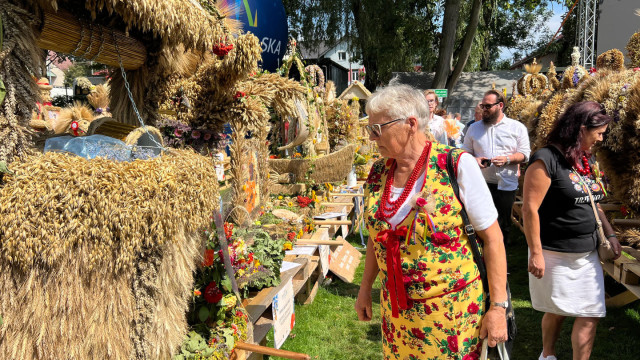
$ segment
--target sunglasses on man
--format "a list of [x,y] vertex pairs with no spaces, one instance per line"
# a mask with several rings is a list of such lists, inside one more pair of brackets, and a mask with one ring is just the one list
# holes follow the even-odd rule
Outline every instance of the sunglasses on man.
[[479,104],[478,106],[482,109],[487,110],[500,103],[502,102],[497,102],[493,104]]
[[407,119],[405,118],[400,118],[398,119],[392,120],[388,122],[381,124],[366,125],[365,128],[370,136],[379,137],[381,136],[381,133],[382,127],[396,122],[399,121]]

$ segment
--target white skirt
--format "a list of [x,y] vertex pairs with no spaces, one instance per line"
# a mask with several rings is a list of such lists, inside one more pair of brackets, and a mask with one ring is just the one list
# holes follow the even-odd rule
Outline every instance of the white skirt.
[[529,282],[530,294],[533,308],[539,311],[572,317],[605,317],[606,313],[603,270],[596,251],[585,253],[566,253],[551,251],[542,249],[545,262],[545,269],[544,276],[539,280],[529,272]]

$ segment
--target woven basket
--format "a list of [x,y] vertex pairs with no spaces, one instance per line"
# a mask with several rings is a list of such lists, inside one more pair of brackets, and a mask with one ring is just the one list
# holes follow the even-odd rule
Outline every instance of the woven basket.
[[[336,152],[323,156],[319,157],[314,160],[308,159],[269,159],[269,165],[271,169],[279,174],[293,173],[295,177],[295,181],[299,183],[308,180],[318,183],[333,182],[337,182],[345,180],[352,167],[356,147],[352,143]],[[307,173],[314,163],[315,167],[307,180]]]

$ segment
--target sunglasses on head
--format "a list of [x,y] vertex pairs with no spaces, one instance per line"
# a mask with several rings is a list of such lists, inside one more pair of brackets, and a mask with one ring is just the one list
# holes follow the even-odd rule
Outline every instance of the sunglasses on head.
[[501,102],[497,102],[493,104],[479,104],[478,106],[482,109],[487,110],[496,105],[500,103]]
[[400,118],[398,119],[392,120],[388,122],[381,124],[366,125],[365,128],[370,136],[379,137],[380,137],[381,133],[382,127],[396,122],[399,121],[407,119],[405,118]]

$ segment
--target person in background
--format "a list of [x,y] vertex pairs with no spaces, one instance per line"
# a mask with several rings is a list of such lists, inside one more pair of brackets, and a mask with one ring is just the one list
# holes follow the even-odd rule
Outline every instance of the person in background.
[[470,126],[474,123],[482,120],[482,108],[479,106],[483,103],[480,101],[476,106],[474,112],[474,116],[465,126],[463,130],[463,139],[466,134]]
[[437,142],[447,145],[448,143],[447,135],[444,128],[444,118],[441,116],[436,114],[436,110],[442,110],[446,113],[445,109],[438,109],[439,101],[438,97],[433,90],[427,90],[423,93],[428,103],[430,116],[429,120],[428,127],[431,133],[434,137]]
[[485,94],[479,107],[482,108],[482,121],[478,121],[470,126],[464,140],[463,149],[475,156],[490,190],[495,205],[498,211],[498,220],[506,244],[510,241],[509,234],[511,223],[511,212],[518,186],[519,164],[527,161],[530,154],[530,144],[526,127],[520,122],[509,118],[503,114],[505,103],[503,94],[495,90],[489,90]]
[[[359,320],[370,321],[372,317],[372,287],[377,277],[381,279],[380,301],[383,355],[384,360],[419,359],[479,359],[483,340],[491,346],[507,340],[506,307],[506,259],[504,245],[491,195],[485,183],[476,181],[482,174],[471,154],[427,140],[429,109],[423,93],[407,85],[396,85],[379,89],[367,100],[369,138],[377,143],[382,158],[373,165],[365,185],[364,218],[369,235],[363,276],[355,307]],[[489,289],[485,289],[473,258],[461,213],[463,204],[476,233],[482,238],[483,254],[486,260]],[[457,199],[446,168],[448,153],[452,154],[460,192]],[[488,308],[485,299],[490,294]]]
[[[589,191],[597,203],[605,197],[602,184],[592,170],[591,147],[601,139],[612,119],[597,102],[581,102],[570,107],[560,118],[549,136],[549,144],[533,153],[525,175],[523,199],[523,216],[526,239],[529,247],[529,286],[533,309],[544,312],[541,325],[543,348],[539,360],[557,360],[555,345],[566,317],[575,317],[571,338],[574,360],[588,360],[594,343],[598,320],[606,315],[603,272],[597,253],[598,231]],[[621,248],[615,233],[598,204],[598,217],[617,257],[621,255]]]

